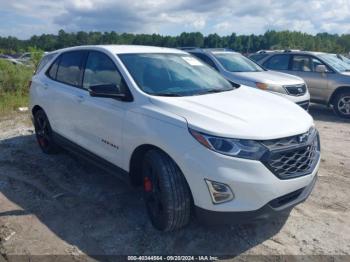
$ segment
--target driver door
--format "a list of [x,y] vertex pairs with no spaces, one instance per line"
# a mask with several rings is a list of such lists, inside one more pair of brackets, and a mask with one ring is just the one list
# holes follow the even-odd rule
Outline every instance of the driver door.
[[322,100],[327,89],[328,85],[328,76],[329,72],[321,73],[316,71],[316,65],[325,65],[320,60],[312,56],[308,55],[293,55],[291,63],[291,70],[294,72],[306,82],[311,96],[311,100]]
[[[89,92],[85,92],[85,95],[81,102],[78,110],[81,117],[76,125],[79,128],[75,129],[81,139],[80,144],[86,149],[100,157],[118,166],[121,166],[121,154],[123,122],[128,102],[124,102],[116,99],[111,98],[93,97],[89,95]],[[88,55],[84,70],[83,83],[83,89],[88,90],[90,86],[109,85],[113,85],[122,89],[127,88],[114,62],[104,53],[97,51],[90,51]]]

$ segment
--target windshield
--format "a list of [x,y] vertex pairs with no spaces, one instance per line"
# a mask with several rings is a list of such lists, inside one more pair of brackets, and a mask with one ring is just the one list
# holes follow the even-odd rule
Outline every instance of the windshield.
[[350,64],[350,59],[342,55],[338,54],[339,55],[335,55],[344,62],[348,64]]
[[226,70],[232,72],[256,72],[265,71],[261,67],[249,59],[240,54],[236,53],[233,53],[227,52],[225,53],[213,53],[214,55],[219,61]]
[[319,57],[321,58],[332,67],[336,70],[340,72],[350,71],[350,65],[344,62],[340,59],[338,58],[336,54],[320,54]]
[[181,96],[196,95],[219,92],[228,91],[234,89],[231,84],[215,71],[194,57],[187,54],[179,54],[163,53],[159,54],[153,53],[145,54],[119,54],[120,58],[139,87],[145,92],[152,95],[167,96]]

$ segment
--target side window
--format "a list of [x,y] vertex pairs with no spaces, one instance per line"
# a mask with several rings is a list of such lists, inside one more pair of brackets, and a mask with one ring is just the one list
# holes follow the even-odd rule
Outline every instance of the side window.
[[57,72],[56,80],[63,83],[74,86],[79,86],[80,82],[80,78],[83,58],[85,53],[81,51],[72,51],[74,52],[69,52],[62,54]]
[[200,53],[190,53],[195,56],[204,62],[208,65],[212,67],[213,68],[218,71],[218,70],[215,64],[207,55]]
[[263,64],[266,68],[274,70],[288,70],[289,66],[289,62],[290,56],[285,54],[282,54],[278,55],[274,55]]
[[314,57],[311,58],[311,63],[312,71],[315,72],[316,72],[316,68],[318,65],[322,65],[326,66],[327,70],[327,72],[331,71],[327,65],[326,65],[318,59]]
[[116,67],[113,61],[106,55],[100,52],[93,51],[89,53],[85,68],[84,75],[83,84],[83,88],[87,89],[91,86],[106,85],[114,85],[119,88],[123,89],[121,92],[125,91],[125,86],[121,76]]
[[312,71],[311,57],[302,55],[295,55],[293,56],[292,65],[292,70],[295,71],[311,72]]
[[249,56],[250,59],[256,62],[257,62],[268,56],[268,54],[264,53],[260,53],[262,54],[253,54]]
[[56,78],[58,66],[60,60],[59,58],[55,60],[55,61],[50,67],[46,73],[48,77],[54,80],[56,80]]

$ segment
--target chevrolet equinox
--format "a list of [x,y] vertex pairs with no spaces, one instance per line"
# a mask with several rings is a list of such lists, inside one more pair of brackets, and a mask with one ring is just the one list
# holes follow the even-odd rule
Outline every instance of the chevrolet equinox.
[[211,224],[237,223],[270,217],[290,211],[292,207],[306,199],[314,186],[320,160],[320,141],[311,116],[299,106],[288,100],[267,92],[228,82],[218,72],[184,51],[159,47],[110,45],[106,46],[83,46],[64,49],[47,54],[42,60],[32,80],[30,91],[32,116],[38,143],[44,153],[55,153],[62,147],[79,153],[105,169],[143,188],[145,205],[151,221],[155,228],[164,231],[171,231],[185,226],[194,213],[198,220]]

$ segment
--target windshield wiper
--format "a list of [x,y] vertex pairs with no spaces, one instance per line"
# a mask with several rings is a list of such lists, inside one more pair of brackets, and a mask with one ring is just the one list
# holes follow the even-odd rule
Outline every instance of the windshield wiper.
[[225,92],[233,90],[233,88],[231,89],[214,89],[204,90],[206,91],[199,93],[201,94],[205,94],[216,93]]
[[174,97],[181,97],[182,95],[176,93],[172,93],[168,92],[170,93],[166,92],[162,92],[164,93],[154,93],[153,95],[157,96],[161,96]]

